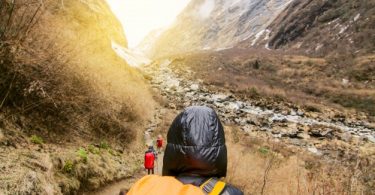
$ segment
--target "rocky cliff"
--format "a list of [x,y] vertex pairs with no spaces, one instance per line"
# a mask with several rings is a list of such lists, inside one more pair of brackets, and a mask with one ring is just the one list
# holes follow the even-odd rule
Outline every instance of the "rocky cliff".
[[298,0],[238,0],[234,1],[222,0],[207,0],[203,1],[193,0],[181,14],[173,25],[153,41],[147,41],[153,46],[147,53],[157,56],[203,50],[221,50],[233,47],[267,49],[280,49],[300,52],[311,55],[319,55],[353,53],[359,53],[366,54],[374,52],[374,0],[366,1],[356,1],[336,0],[332,1],[322,0],[310,0],[306,1]]
[[272,22],[274,18],[278,16],[290,2],[290,0],[253,0],[255,1],[241,0],[232,1],[226,0],[193,0],[178,17],[177,21],[167,30],[159,36],[150,52],[158,56],[173,53],[180,53],[198,50],[223,49],[233,47],[240,42],[252,37],[256,37],[259,32],[265,31],[266,27]]
[[[340,0],[328,1],[310,0],[306,1],[298,0],[294,0],[272,23],[268,28],[269,35],[262,34],[261,37],[269,37],[266,39],[261,39],[255,42],[257,46],[278,49],[297,51],[301,51],[306,54],[320,55],[323,56],[329,54],[339,55],[340,54],[366,54],[374,52],[375,46],[375,36],[374,32],[375,28],[375,1],[371,0],[367,1],[352,1]],[[253,46],[254,39],[249,39],[241,45],[246,47]]]

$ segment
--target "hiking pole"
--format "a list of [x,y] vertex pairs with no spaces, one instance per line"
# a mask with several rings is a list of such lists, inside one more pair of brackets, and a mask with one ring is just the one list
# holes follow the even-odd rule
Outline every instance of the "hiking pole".
[[158,169],[158,163],[159,165],[158,161],[159,163],[159,158],[157,158],[156,169],[157,176],[159,174]]

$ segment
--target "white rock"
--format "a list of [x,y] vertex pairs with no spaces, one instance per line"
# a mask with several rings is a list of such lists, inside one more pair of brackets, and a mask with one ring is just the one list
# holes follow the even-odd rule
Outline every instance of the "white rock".
[[220,94],[214,94],[212,97],[213,100],[216,101],[221,102],[227,100],[229,96],[228,95]]
[[241,109],[241,104],[240,104],[237,102],[229,102],[229,103],[226,107],[227,109],[236,111],[240,109]]
[[192,84],[190,87],[191,90],[195,91],[199,90],[199,84]]
[[359,12],[354,18],[354,22],[355,22],[359,19],[361,14]]
[[368,138],[368,140],[374,143],[375,143],[375,137],[370,135],[366,137]]
[[342,79],[342,85],[347,86],[349,84],[349,80],[347,79]]
[[312,153],[317,155],[321,155],[321,153],[315,146],[311,146],[307,148],[308,151]]

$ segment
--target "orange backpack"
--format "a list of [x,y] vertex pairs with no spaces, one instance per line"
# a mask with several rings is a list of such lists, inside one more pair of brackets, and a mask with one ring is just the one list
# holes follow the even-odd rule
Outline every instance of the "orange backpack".
[[185,185],[173,177],[164,176],[150,175],[151,176],[146,176],[136,182],[127,194],[128,195],[151,195],[149,194],[156,195],[202,195],[206,194],[213,195],[218,195],[222,192],[225,187],[225,182],[218,181],[212,178],[204,183],[199,187],[192,185]]

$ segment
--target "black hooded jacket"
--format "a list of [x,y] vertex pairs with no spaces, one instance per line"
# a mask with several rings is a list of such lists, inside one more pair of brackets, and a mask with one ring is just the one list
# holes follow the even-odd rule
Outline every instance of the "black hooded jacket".
[[[179,114],[173,122],[169,130],[167,137],[167,144],[163,161],[163,176],[174,176],[185,184],[192,184],[198,186],[205,182],[208,178],[215,177],[220,178],[226,176],[227,168],[227,149],[225,145],[225,137],[223,127],[217,115],[212,108],[195,106],[186,108],[183,112]],[[222,193],[233,195],[242,194],[241,191],[228,184]]]

